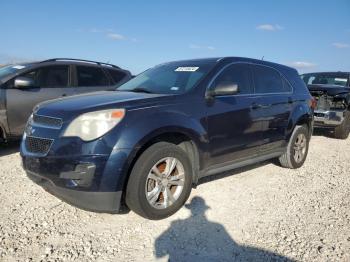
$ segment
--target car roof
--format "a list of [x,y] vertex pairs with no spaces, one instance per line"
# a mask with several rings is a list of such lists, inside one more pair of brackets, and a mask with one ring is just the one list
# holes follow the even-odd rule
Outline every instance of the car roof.
[[281,68],[282,67],[286,69],[290,69],[295,70],[294,68],[284,65],[267,61],[250,58],[242,57],[226,56],[228,57],[223,57],[203,58],[186,60],[182,60],[169,62],[163,64],[174,63],[192,63],[190,62],[197,63],[220,63],[220,62],[225,64],[235,62],[244,62],[256,64],[265,65],[277,68],[279,67]]
[[87,64],[100,66],[105,67],[112,67],[118,69],[120,69],[121,68],[113,64],[102,62],[95,61],[82,59],[66,58],[53,58],[51,59],[50,59],[38,62],[39,63],[63,63],[68,64],[66,63],[73,64]]
[[350,72],[338,71],[327,71],[329,72],[325,71],[327,72],[317,72],[305,73],[302,75],[309,74],[350,74]]
[[40,65],[59,64],[66,64],[83,65],[87,65],[101,67],[113,69],[116,69],[124,71],[129,71],[124,69],[123,69],[113,64],[102,62],[93,61],[81,59],[61,58],[54,58],[46,60],[31,62],[23,63],[19,63],[19,64],[27,67],[31,67]]
[[52,58],[54,59],[50,59],[42,61],[25,62],[21,63],[16,63],[5,66],[10,66],[17,67],[21,66],[16,72],[9,75],[0,81],[1,82],[6,81],[12,77],[31,70],[34,70],[42,66],[46,66],[58,64],[70,65],[74,64],[75,65],[86,65],[98,67],[102,67],[106,69],[112,69],[116,70],[121,71],[130,76],[131,76],[131,72],[128,70],[124,69],[112,64],[81,59],[59,58]]

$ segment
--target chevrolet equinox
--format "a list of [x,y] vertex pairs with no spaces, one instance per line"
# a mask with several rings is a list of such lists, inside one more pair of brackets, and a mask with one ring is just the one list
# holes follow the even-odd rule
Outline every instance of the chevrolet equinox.
[[142,216],[151,219],[161,219],[172,215],[184,204],[200,178],[258,162],[276,158],[285,168],[298,168],[302,166],[306,158],[313,127],[313,100],[306,86],[295,69],[269,62],[245,58],[227,57],[181,61],[162,64],[145,71],[113,91],[99,92],[44,102],[36,107],[28,121],[21,145],[21,153],[24,168],[30,178],[51,193],[67,202],[84,209],[100,212],[118,213],[130,209]]

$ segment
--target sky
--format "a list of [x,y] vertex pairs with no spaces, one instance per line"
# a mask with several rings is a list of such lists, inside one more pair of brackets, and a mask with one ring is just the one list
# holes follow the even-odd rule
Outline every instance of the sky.
[[350,0],[320,0],[316,1],[284,0],[247,0],[243,1],[203,0],[178,0],[174,1],[158,0],[139,1],[77,0],[44,1],[34,0],[21,1],[13,0],[0,0],[0,64],[26,61],[41,60],[55,57],[78,58],[112,63],[127,69],[136,74],[159,63],[176,60],[207,57],[240,56],[267,60],[288,65],[297,68],[300,73],[314,71],[350,71]]

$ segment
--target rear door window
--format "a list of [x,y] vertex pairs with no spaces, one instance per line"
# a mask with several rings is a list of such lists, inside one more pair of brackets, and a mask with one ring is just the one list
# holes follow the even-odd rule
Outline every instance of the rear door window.
[[101,68],[96,67],[82,66],[76,66],[77,75],[78,87],[99,86],[105,86],[109,85],[109,82],[107,77]]
[[257,65],[253,65],[254,82],[255,86],[255,93],[260,94],[266,94],[281,93],[288,92],[290,91],[290,87],[288,83],[283,81],[282,77],[279,72],[272,68],[265,66]]

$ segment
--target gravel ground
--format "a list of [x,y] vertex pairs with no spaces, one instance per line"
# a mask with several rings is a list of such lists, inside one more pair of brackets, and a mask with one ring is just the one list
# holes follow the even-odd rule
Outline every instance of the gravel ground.
[[350,181],[349,177],[350,163],[350,140],[337,140],[319,134],[312,139],[309,156],[305,165],[300,170],[286,170],[269,162],[232,172],[232,176],[221,175],[209,182],[205,181],[193,191],[187,204],[178,213],[167,219],[159,221],[148,221],[131,212],[125,215],[98,214],[79,210],[55,198],[27,179],[21,167],[16,145],[1,149],[0,166],[0,261],[70,261],[74,260],[83,261],[206,261],[287,260],[310,261],[350,261]]

